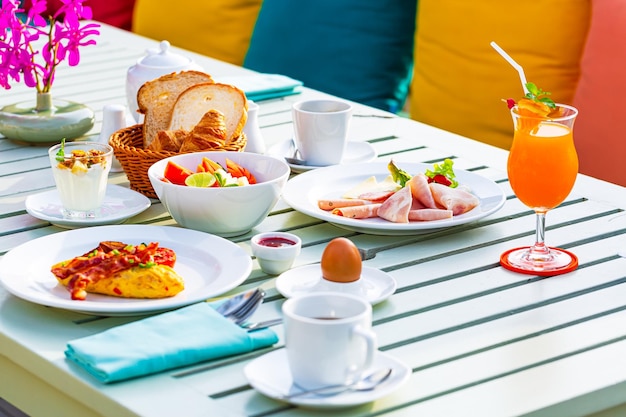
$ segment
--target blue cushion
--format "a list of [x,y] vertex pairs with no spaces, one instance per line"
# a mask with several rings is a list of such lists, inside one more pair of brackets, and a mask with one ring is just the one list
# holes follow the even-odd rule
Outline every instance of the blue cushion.
[[280,73],[302,81],[308,87],[395,113],[400,110],[407,96],[412,71],[415,24],[417,0],[264,0],[252,36],[248,52],[244,61],[244,67],[267,73]]

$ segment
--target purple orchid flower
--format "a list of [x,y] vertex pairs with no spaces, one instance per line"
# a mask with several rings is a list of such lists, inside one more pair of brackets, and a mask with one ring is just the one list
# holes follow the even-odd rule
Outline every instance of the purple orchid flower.
[[[22,20],[19,15],[24,15],[25,10],[20,7],[20,0],[3,0],[0,9],[0,86],[6,89],[11,89],[11,81],[19,82],[23,81],[26,86],[36,88],[38,92],[49,92],[54,81],[57,66],[66,59],[69,66],[77,66],[80,61],[80,47],[97,44],[93,37],[99,35],[98,24],[82,22],[92,18],[92,8],[83,5],[83,0],[62,0],[62,4],[53,16],[46,18],[42,15],[47,9],[47,0],[31,0],[31,6]],[[44,39],[48,39],[42,46],[38,46]]]

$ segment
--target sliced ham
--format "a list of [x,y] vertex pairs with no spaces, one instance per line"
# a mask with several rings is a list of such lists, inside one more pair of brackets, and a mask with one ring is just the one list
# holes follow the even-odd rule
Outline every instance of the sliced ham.
[[459,215],[467,212],[479,205],[479,199],[474,195],[464,190],[457,188],[451,188],[447,186],[433,182],[429,184],[435,202],[442,207],[452,211],[454,215]]
[[410,188],[406,186],[396,192],[383,203],[378,210],[378,216],[392,222],[399,223],[408,223],[409,221],[408,215],[413,203],[413,199]]
[[346,207],[363,205],[368,203],[368,201],[360,199],[333,199],[331,200],[318,200],[318,207],[323,210],[329,211],[338,208]]
[[424,206],[421,202],[414,198],[413,197],[412,207],[411,205],[411,210],[416,210],[428,208],[429,207]]
[[359,195],[358,198],[360,199],[367,200],[372,202],[381,203],[383,202],[396,192],[397,191],[379,191],[377,192],[367,192]]
[[421,203],[427,208],[437,208],[436,204],[429,186],[428,179],[426,175],[422,173],[418,173],[409,180],[408,184],[410,187],[413,198]]
[[369,204],[356,206],[352,206],[334,209],[331,213],[335,215],[356,219],[361,219],[377,217],[378,215],[378,211],[381,205],[382,204]]
[[452,210],[438,209],[424,208],[426,209],[410,210],[408,215],[409,221],[429,221],[449,219],[453,217],[453,213]]

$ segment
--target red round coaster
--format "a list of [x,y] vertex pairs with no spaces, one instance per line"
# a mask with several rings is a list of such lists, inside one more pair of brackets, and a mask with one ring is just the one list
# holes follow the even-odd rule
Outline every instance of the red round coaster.
[[567,265],[561,268],[543,271],[531,270],[522,269],[510,264],[508,260],[508,255],[512,252],[520,249],[524,249],[524,246],[519,248],[515,248],[505,251],[500,257],[500,262],[501,266],[514,272],[532,275],[545,276],[553,276],[565,274],[575,270],[578,266],[578,259],[576,255],[569,251],[559,248],[550,248],[553,249],[557,249],[568,254],[571,258],[571,262]]

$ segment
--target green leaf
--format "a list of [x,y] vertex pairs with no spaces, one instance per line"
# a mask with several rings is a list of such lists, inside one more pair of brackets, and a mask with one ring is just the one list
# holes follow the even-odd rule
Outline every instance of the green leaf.
[[534,83],[530,82],[528,82],[527,84],[526,82],[526,87],[530,94],[531,94],[534,96],[535,96],[539,95],[540,91],[540,90]]
[[458,186],[458,181],[456,180],[456,176],[454,172],[453,165],[454,163],[452,159],[446,158],[441,164],[433,163],[433,170],[426,170],[425,175],[430,178],[433,178],[437,175],[442,175],[446,177],[451,183],[450,187],[454,188]]
[[217,171],[212,175],[214,175],[220,187],[224,187],[226,185],[227,179],[223,176],[221,172]]
[[541,89],[531,82],[527,82],[525,85],[528,91],[528,93],[524,97],[528,99],[546,104],[549,108],[553,109],[557,108],[555,102],[550,98],[545,96],[551,95],[551,92],[546,92]]
[[404,187],[408,181],[413,177],[405,171],[401,169],[394,164],[393,160],[391,160],[388,165],[388,169],[392,176],[393,180],[397,183],[402,187]]
[[65,159],[65,152],[64,148],[65,142],[65,138],[63,138],[59,149],[56,154],[56,160],[60,162],[63,162]]

